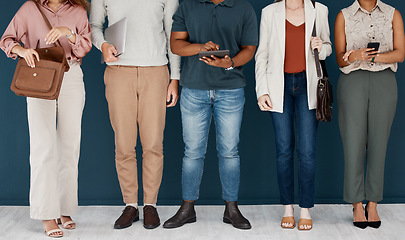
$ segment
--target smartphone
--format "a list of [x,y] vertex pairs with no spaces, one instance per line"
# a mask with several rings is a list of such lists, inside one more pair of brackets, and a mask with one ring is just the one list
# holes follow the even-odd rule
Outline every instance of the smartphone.
[[217,51],[204,51],[199,53],[199,58],[206,57],[211,57],[213,55],[219,58],[224,58],[227,54],[229,57],[229,53],[230,51],[228,50],[221,50]]
[[[380,43],[378,42],[370,42],[369,44],[368,42],[367,48],[371,48],[375,49],[370,51],[378,51],[380,46]],[[375,55],[374,53],[373,55]]]
[[171,96],[169,101],[166,101],[166,105],[170,105],[173,101],[173,96]]

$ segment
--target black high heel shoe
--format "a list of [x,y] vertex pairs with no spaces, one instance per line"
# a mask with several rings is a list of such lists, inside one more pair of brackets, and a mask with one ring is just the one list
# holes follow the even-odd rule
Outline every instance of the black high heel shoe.
[[[368,223],[367,221],[357,222],[353,221],[353,225],[359,228],[363,229],[367,228],[368,224]],[[354,213],[354,209],[353,207],[353,211]]]
[[[378,229],[381,225],[381,221],[369,221],[367,222],[369,227],[375,228]],[[367,202],[365,209],[365,214],[367,220],[368,218],[368,213],[367,208],[368,204]]]

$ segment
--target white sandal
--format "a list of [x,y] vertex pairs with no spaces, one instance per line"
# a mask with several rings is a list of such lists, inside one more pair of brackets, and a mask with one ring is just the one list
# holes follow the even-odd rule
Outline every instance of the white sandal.
[[[45,234],[49,237],[58,238],[63,237],[63,231],[61,229],[57,228],[58,229],[54,229],[49,231],[45,231]],[[50,235],[54,233],[61,233],[61,235]]]
[[[74,228],[76,227],[71,224],[75,224],[75,222],[73,221],[68,221],[64,223],[63,222],[62,227],[65,229],[71,230],[76,229]],[[72,225],[72,226],[73,227],[69,228],[66,227],[70,225]]]

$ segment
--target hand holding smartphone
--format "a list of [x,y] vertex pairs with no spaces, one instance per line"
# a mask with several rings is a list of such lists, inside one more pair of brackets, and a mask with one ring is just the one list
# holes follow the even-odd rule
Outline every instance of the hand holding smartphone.
[[[371,49],[375,49],[373,50],[367,51],[370,52],[374,52],[379,50],[380,44],[379,42],[370,42],[369,44],[368,42],[367,48]],[[370,56],[373,56],[377,54],[378,53],[372,53],[374,54],[370,54]]]

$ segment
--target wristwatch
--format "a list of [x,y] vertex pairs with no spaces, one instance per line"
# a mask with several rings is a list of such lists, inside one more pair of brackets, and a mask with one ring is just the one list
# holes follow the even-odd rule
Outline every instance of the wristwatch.
[[235,64],[233,60],[231,58],[231,63],[232,63],[231,67],[225,69],[226,71],[233,70],[235,68]]
[[67,36],[68,39],[72,38],[75,34],[73,30],[71,29],[70,28],[71,35]]

